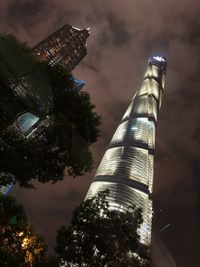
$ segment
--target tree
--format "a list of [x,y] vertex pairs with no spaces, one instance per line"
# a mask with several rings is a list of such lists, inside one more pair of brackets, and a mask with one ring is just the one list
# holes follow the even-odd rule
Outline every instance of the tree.
[[75,209],[70,226],[68,227],[63,226],[57,233],[57,242],[56,251],[65,262],[67,266],[74,266],[81,267],[85,266],[89,267],[118,266],[136,267],[143,266],[149,266],[149,262],[148,249],[141,246],[139,242],[139,235],[136,231],[142,222],[141,210],[132,205],[127,211],[121,212],[114,210],[110,210],[108,200],[107,202],[108,191],[102,191],[96,196],[83,202],[79,207]]
[[98,127],[101,124],[100,117],[97,113],[92,110],[96,107],[91,102],[90,95],[86,92],[78,92],[74,86],[73,80],[73,76],[71,74],[67,74],[63,67],[59,65],[51,66],[46,65],[49,79],[51,81],[53,93],[54,105],[53,112],[56,116],[63,115],[67,122],[73,125],[82,138],[83,138],[90,144],[96,141],[100,134]]
[[23,206],[16,201],[14,197],[8,196],[7,197],[0,195],[0,252],[0,267],[11,267],[15,266],[20,267],[30,267],[37,266],[41,260],[42,261],[45,256],[46,247],[43,238],[38,234],[34,230],[32,226],[28,221]]
[[[41,182],[55,182],[64,178],[65,170],[73,177],[82,175],[86,172],[91,171],[93,164],[92,155],[90,151],[90,145],[98,139],[100,132],[98,128],[100,124],[100,117],[94,110],[94,106],[91,102],[89,94],[85,92],[78,93],[74,87],[73,76],[65,71],[62,66],[56,65],[52,67],[38,59],[25,44],[22,44],[13,37],[6,35],[0,35],[0,56],[1,60],[0,69],[0,110],[4,116],[2,117],[0,129],[0,172],[9,173],[13,175],[20,186],[32,188],[31,180],[36,179]],[[52,122],[40,135],[35,138],[25,138],[15,124],[17,116],[25,111],[29,111],[38,117],[42,121],[50,116]],[[14,95],[15,87],[19,85],[22,87],[24,94]],[[1,186],[4,181],[0,181]],[[11,54],[13,58],[9,58]]]

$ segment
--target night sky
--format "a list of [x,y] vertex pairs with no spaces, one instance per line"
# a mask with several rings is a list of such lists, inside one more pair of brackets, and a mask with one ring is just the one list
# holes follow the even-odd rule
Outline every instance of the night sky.
[[[200,57],[200,0],[165,0],[75,0],[71,1],[63,0],[0,0],[0,30],[15,34],[21,41],[27,41],[31,47],[66,23],[79,27],[91,27],[91,35],[88,39],[88,54],[78,67],[73,72],[76,77],[86,81],[85,90],[89,92],[96,107],[96,111],[102,115],[102,135],[98,142],[92,147],[96,168],[120,120],[134,93],[140,85],[146,66],[148,58],[151,54],[161,54],[167,57],[168,65],[165,92],[159,117],[156,138],[156,155],[154,189],[155,221],[154,227],[156,260],[159,267],[200,267],[200,174],[199,160],[200,156]],[[48,184],[35,184],[37,190],[26,190],[16,187],[13,191],[14,195],[25,205],[26,210],[36,229],[47,238],[51,251],[54,245],[56,230],[62,225],[69,222],[73,208],[83,200],[95,172],[82,177],[72,178],[66,176],[65,180],[54,185]],[[158,234],[159,230],[169,223],[168,227]]]

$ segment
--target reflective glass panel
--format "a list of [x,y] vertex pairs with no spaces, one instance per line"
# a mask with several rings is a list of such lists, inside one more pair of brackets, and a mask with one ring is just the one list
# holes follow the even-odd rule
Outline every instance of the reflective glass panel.
[[31,127],[39,121],[39,118],[30,112],[26,112],[28,113],[25,113],[19,116],[17,119],[20,129],[23,133],[27,132]]

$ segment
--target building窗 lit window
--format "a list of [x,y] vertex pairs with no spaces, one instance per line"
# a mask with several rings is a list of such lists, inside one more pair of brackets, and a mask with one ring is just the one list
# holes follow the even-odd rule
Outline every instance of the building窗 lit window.
[[21,133],[25,133],[39,121],[39,118],[30,112],[25,112],[27,113],[24,113],[17,118],[18,125],[20,129],[23,132]]

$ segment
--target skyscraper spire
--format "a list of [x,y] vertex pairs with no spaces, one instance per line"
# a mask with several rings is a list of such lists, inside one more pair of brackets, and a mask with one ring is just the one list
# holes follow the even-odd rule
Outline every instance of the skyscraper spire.
[[149,60],[147,70],[144,76],[142,84],[135,94],[116,131],[103,157],[86,197],[87,198],[94,196],[101,190],[109,189],[110,193],[108,199],[111,209],[115,209],[123,212],[131,205],[135,205],[142,208],[143,222],[139,230],[140,238],[140,242],[145,245],[150,245],[151,241],[152,207],[152,203],[151,196],[153,184],[154,162],[155,134],[158,111],[161,105],[162,94],[163,94],[166,69],[166,58],[159,56],[152,56]]

